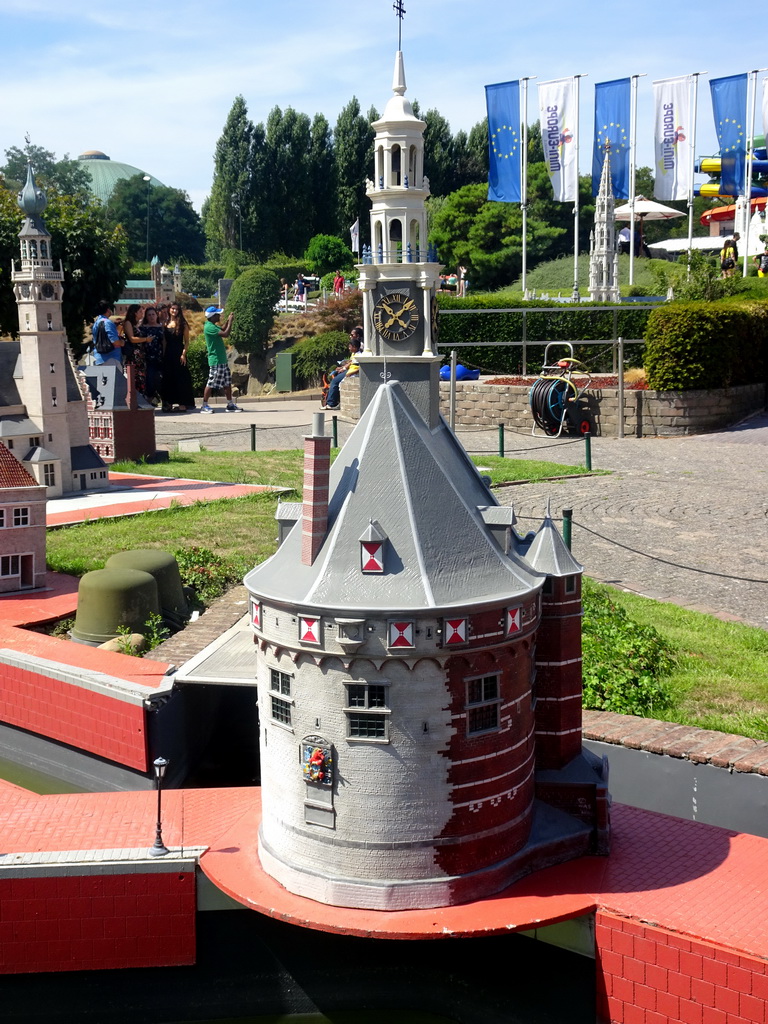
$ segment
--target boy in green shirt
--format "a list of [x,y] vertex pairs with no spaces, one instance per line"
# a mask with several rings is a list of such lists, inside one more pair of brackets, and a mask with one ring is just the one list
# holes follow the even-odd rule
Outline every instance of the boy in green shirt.
[[230,335],[233,321],[233,314],[229,315],[223,327],[219,326],[218,322],[223,309],[210,305],[205,311],[206,322],[204,328],[204,335],[206,343],[209,372],[200,413],[214,413],[209,404],[209,399],[213,389],[223,389],[227,400],[226,412],[243,412],[234,402],[232,397],[231,374],[227,361],[226,349],[223,340]]

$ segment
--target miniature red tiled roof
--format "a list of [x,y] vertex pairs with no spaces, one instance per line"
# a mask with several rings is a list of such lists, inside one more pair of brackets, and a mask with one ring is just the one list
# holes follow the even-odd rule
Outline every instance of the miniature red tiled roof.
[[10,452],[6,446],[0,442],[0,487],[8,488],[38,486],[37,482]]

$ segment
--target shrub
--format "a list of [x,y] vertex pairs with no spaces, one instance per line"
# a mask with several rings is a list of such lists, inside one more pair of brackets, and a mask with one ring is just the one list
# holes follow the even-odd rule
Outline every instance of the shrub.
[[196,396],[202,396],[208,377],[208,370],[207,349],[203,335],[199,335],[190,341],[187,352],[187,364],[193,384],[193,391]]
[[317,234],[309,242],[304,257],[307,264],[315,274],[321,276],[339,269],[344,270],[354,264],[354,257],[351,251],[340,237],[329,235]]
[[293,285],[299,273],[307,274],[307,266],[306,261],[281,253],[274,253],[269,259],[262,264],[263,268],[270,270],[277,275],[278,279],[283,278],[289,285]]
[[733,301],[715,304],[708,302],[671,303],[651,312],[646,330],[644,364],[650,389],[664,391],[722,388],[765,380],[768,314],[763,303]]
[[232,586],[241,583],[245,574],[251,566],[243,559],[226,559],[205,548],[194,546],[173,551],[178,565],[183,585],[192,589],[201,603],[207,606],[211,601],[225,593]]
[[183,291],[191,295],[209,297],[214,295],[218,287],[218,281],[225,276],[225,267],[219,263],[208,263],[201,265],[189,265],[182,268],[181,283]]
[[642,626],[630,618],[624,609],[614,603],[607,588],[585,581],[583,594],[584,614],[582,634],[583,654],[583,704],[587,708],[644,716],[661,711],[671,703],[671,691],[662,678],[671,671],[674,663],[674,652],[665,639],[651,626]]
[[[468,313],[460,315],[441,315],[439,319],[439,350],[446,356],[453,343],[470,341],[503,343],[498,347],[458,348],[460,361],[465,365],[481,368],[488,373],[518,375],[522,369],[522,347],[510,343],[523,341],[523,314],[507,312],[496,313],[472,312],[481,309],[543,309],[543,312],[525,314],[527,342],[565,340],[570,341],[612,339],[615,324],[617,336],[633,339],[642,338],[650,311],[629,306],[616,311],[601,304],[582,304],[574,306],[539,301],[517,302],[490,294],[461,299],[443,295],[437,296],[440,310],[467,309]],[[611,347],[574,345],[574,356],[588,365],[591,370],[609,372],[613,369]],[[528,372],[538,372],[543,362],[544,348],[538,344],[527,351]],[[642,345],[625,347],[625,365],[639,365],[642,361]]]
[[231,341],[239,352],[260,356],[265,351],[267,340],[275,318],[275,308],[280,296],[279,279],[273,272],[260,266],[255,266],[243,272],[235,281],[230,292],[226,307],[226,316],[234,312],[234,321],[231,336]]
[[349,339],[348,334],[341,331],[332,331],[323,333],[301,341],[287,350],[294,354],[294,369],[296,376],[306,386],[313,386],[321,384],[323,374],[331,365],[347,356]]
[[362,324],[362,291],[356,290],[346,293],[341,299],[320,307],[312,314],[321,332],[343,331],[348,335],[352,328]]

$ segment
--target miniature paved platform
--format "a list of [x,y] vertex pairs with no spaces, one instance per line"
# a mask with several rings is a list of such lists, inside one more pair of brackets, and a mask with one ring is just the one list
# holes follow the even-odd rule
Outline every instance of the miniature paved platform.
[[[350,935],[389,938],[431,938],[499,934],[514,930],[528,930],[601,910],[637,921],[652,922],[675,933],[763,959],[768,956],[768,896],[764,884],[768,840],[619,805],[614,808],[613,848],[609,858],[588,857],[535,873],[493,897],[476,902],[438,909],[392,912],[357,910],[328,906],[290,894],[260,869],[255,849],[260,816],[260,790],[242,789],[166,791],[163,803],[163,837],[173,854],[207,846],[200,860],[201,869],[216,886],[252,910],[304,927]],[[0,782],[0,835],[3,841],[0,868],[30,861],[52,863],[104,860],[134,859],[152,841],[156,799],[151,791],[39,796]]]

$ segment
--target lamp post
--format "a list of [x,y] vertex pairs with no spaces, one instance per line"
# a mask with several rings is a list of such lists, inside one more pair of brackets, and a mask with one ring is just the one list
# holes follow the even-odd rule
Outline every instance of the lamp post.
[[144,174],[143,179],[147,184],[147,218],[146,241],[146,252],[145,259],[149,261],[149,241],[150,219],[150,202],[151,176]]
[[162,832],[161,802],[162,780],[168,765],[168,760],[162,757],[159,757],[154,760],[153,765],[155,773],[157,796],[157,813],[156,832],[154,844],[148,851],[148,855],[154,857],[162,856],[166,855],[169,851],[163,843]]

